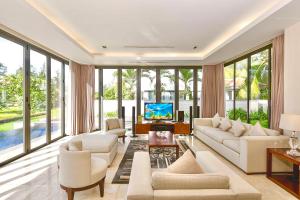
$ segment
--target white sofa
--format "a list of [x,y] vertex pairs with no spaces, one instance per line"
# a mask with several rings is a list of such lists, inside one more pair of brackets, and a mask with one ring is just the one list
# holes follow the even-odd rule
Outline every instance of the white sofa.
[[[172,174],[165,171],[167,170],[159,170],[159,173],[155,172],[151,168],[149,154],[145,152],[136,152],[134,156],[127,194],[127,200],[209,200],[257,200],[261,200],[261,193],[245,181],[215,157],[211,152],[205,151],[198,151],[196,154],[197,161],[201,166],[204,172],[203,174]],[[164,178],[159,178],[160,175]]]
[[110,166],[117,153],[118,143],[118,138],[116,135],[112,134],[102,134],[96,133],[98,134],[83,134],[75,136],[70,140],[69,139],[68,143],[75,145],[80,149],[83,150],[87,150],[91,152],[92,157],[98,157],[103,159],[107,162],[108,166]]
[[[234,134],[229,131],[222,131],[221,129],[212,127],[212,118],[194,118],[194,135],[217,152],[247,173],[262,173],[266,172],[266,148],[284,148],[289,146],[288,143],[289,137],[281,135],[278,131],[268,129],[264,129],[267,135],[268,136],[249,136],[248,134],[252,126],[252,125],[244,123],[246,131],[241,137],[235,137]],[[275,158],[274,157],[273,171],[283,171],[290,170],[290,167],[285,163]]]

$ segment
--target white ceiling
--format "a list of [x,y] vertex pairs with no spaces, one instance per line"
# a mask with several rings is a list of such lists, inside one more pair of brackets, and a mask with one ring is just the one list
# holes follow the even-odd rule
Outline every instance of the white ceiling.
[[[299,0],[212,0],[159,0],[124,0],[120,1],[116,0],[75,0],[8,0],[0,2],[0,7],[4,8],[0,14],[0,20],[1,24],[69,58],[82,63],[110,65],[182,65],[215,64],[228,59],[269,40],[273,37],[283,32],[284,28],[291,25],[300,20],[300,5]],[[107,48],[103,49],[104,44]],[[198,48],[193,49],[194,45]]]

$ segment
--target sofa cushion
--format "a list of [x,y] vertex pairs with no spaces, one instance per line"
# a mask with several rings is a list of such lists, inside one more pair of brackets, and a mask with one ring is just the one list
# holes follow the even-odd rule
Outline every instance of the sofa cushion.
[[99,181],[106,176],[107,167],[107,163],[104,159],[96,157],[91,157],[91,184],[95,183]]
[[234,133],[234,136],[238,137],[242,135],[243,135],[243,134],[246,130],[246,129],[240,119],[239,119],[235,121],[232,121],[232,130],[231,128],[233,135]]
[[82,141],[80,140],[78,141],[72,141],[68,142],[68,150],[71,151],[82,151]]
[[209,127],[203,126],[198,129],[204,134],[218,142],[221,143],[226,139],[229,140],[239,140],[239,137],[235,137],[232,133],[220,130],[221,129]]
[[230,120],[226,118],[223,118],[221,121],[219,128],[224,131],[225,131],[229,130],[232,126]]
[[153,172],[152,175],[152,186],[154,190],[187,189],[228,189],[229,187],[229,177],[225,175],[215,173],[195,174],[177,174],[165,172]]
[[185,174],[196,174],[203,173],[203,171],[201,167],[197,162],[190,150],[187,150],[183,155],[172,164],[168,166],[168,172],[172,173]]
[[221,119],[218,113],[216,113],[214,117],[212,119],[212,124],[214,128],[216,128],[220,125]]
[[249,136],[267,136],[267,135],[264,130],[261,126],[259,122],[260,121],[256,122],[255,126],[252,126],[252,127],[249,133]]
[[82,138],[82,149],[91,151],[93,153],[107,153],[111,151],[113,147],[118,141],[118,139],[116,135],[111,134],[99,135],[101,134],[97,134],[93,135],[87,135],[83,137]]
[[113,129],[105,132],[108,134],[113,134],[119,136],[124,136],[126,132],[126,129],[118,128],[117,129]]
[[268,136],[278,136],[282,134],[277,130],[270,129],[264,128],[263,129]]
[[223,145],[238,153],[240,153],[240,140],[223,140]]

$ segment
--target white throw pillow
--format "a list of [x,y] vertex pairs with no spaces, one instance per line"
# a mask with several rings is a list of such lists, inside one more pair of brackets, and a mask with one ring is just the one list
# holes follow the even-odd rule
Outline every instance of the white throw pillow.
[[229,130],[232,126],[230,120],[226,118],[223,118],[221,121],[219,128],[223,130],[224,131],[225,131]]
[[189,150],[187,150],[183,155],[167,168],[168,172],[172,173],[183,174],[196,174],[203,173],[203,171],[199,164],[198,164],[191,151]]
[[246,129],[240,119],[240,117],[238,120],[234,121],[232,121],[232,131],[234,135],[234,136],[239,137],[246,131]]
[[68,150],[71,151],[82,151],[82,142],[80,141],[72,141],[68,143]]
[[216,128],[220,125],[221,119],[218,113],[216,113],[212,119],[212,124],[214,128]]
[[264,130],[261,126],[258,120],[257,122],[252,128],[249,133],[249,136],[267,136],[267,135]]

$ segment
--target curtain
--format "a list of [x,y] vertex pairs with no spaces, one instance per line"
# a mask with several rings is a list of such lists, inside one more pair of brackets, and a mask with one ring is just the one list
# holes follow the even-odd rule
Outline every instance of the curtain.
[[95,82],[94,78],[95,70],[94,66],[81,65],[75,62],[71,61],[70,67],[71,79],[71,134],[76,135],[82,133],[89,132],[93,131],[94,125],[94,104]]
[[225,116],[225,112],[224,91],[224,67],[223,63],[218,65],[209,65],[203,66],[203,71],[202,69],[203,74],[202,81],[202,99],[201,103],[202,107],[202,117],[207,118],[212,117],[218,112],[220,116]]
[[272,81],[271,88],[271,113],[270,126],[271,128],[276,130],[280,130],[279,127],[280,117],[284,110],[284,35],[281,35],[273,39],[272,43],[273,47],[272,62],[272,68],[271,83]]

